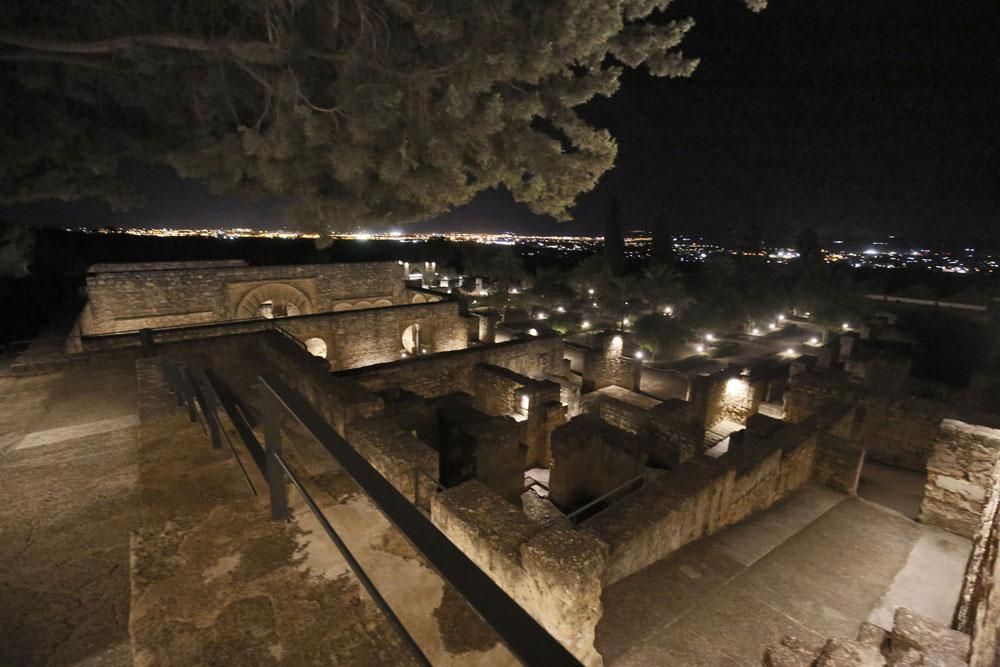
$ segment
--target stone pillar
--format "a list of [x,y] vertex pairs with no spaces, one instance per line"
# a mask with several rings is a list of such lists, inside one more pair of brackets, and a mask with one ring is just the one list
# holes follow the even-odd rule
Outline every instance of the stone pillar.
[[479,314],[479,340],[481,344],[492,344],[496,342],[496,327],[498,316],[496,312],[492,310],[484,314]]

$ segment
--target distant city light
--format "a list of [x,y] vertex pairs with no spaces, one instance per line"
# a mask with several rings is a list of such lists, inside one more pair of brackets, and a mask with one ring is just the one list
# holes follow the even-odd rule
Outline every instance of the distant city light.
[[784,354],[789,357],[796,356],[796,351],[792,348],[787,348]]
[[588,289],[588,294],[590,295],[594,295],[595,291],[593,288],[589,288],[591,289]]
[[642,350],[637,350],[634,355],[635,359],[640,360],[644,359],[644,354]]
[[700,344],[696,345],[695,349],[698,354],[703,354],[705,351],[705,347],[703,344]]
[[706,333],[705,336],[705,340],[709,342],[712,342],[716,340],[715,335],[712,333]]
[[591,325],[591,324],[588,320],[584,320],[581,324],[581,328],[585,329],[589,329]]
[[563,306],[559,306],[555,309],[560,313],[564,313],[566,312],[564,307]]
[[669,316],[673,314],[673,308],[670,306],[668,306],[664,308],[664,315],[665,315]]
[[355,236],[355,240],[362,241],[366,241],[371,240],[372,237],[370,233],[366,232],[360,232]]
[[773,322],[768,324],[768,328],[771,330],[775,330],[777,328],[775,322],[774,324]]
[[759,328],[754,326],[751,330],[751,335],[758,336],[761,332]]
[[547,314],[543,312],[539,312],[536,316],[536,319],[541,320],[543,320],[547,318]]
[[784,322],[786,318],[785,315],[781,314],[780,313],[777,317],[777,320],[780,322]]
[[842,325],[842,329],[845,331],[849,330],[850,328],[850,324],[846,322],[845,321]]

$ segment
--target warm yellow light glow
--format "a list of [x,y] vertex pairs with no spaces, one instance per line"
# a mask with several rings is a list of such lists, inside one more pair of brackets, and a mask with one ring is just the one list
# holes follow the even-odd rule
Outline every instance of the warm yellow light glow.
[[565,308],[562,306],[558,306],[556,310],[560,313],[565,313]]
[[705,335],[705,339],[707,342],[711,342],[715,341],[715,337],[714,334],[710,333],[706,333]]
[[780,322],[784,322],[786,318],[785,317],[782,313],[777,316],[777,320]]
[[760,335],[761,331],[758,327],[753,327],[751,330],[751,335],[755,336]]
[[530,328],[527,332],[529,335],[534,336],[538,336],[538,330],[534,328]]
[[819,339],[816,337],[811,337],[809,340],[809,344],[814,346],[819,344]]
[[547,315],[543,312],[541,312],[537,314],[536,319],[541,320],[546,319]]
[[590,328],[591,324],[589,321],[585,320],[581,323],[581,328],[586,329]]
[[520,397],[520,406],[521,410],[526,411],[529,409],[530,401],[530,397],[526,394],[522,394]]
[[701,354],[705,352],[705,347],[703,344],[700,344],[696,345],[695,349],[698,354]]
[[747,393],[749,388],[747,382],[740,378],[730,378],[726,384],[725,391],[727,398],[735,399],[744,397]]
[[772,322],[768,324],[768,328],[771,330],[775,330],[776,328],[776,324]]
[[634,355],[636,359],[641,360],[644,358],[644,354],[642,350],[637,350]]
[[668,316],[673,314],[673,308],[670,306],[668,306],[664,308],[664,315],[668,315]]
[[630,320],[628,317],[624,317],[622,321],[624,326],[628,326],[630,322]]
[[850,324],[845,322],[845,323],[842,324],[842,329],[845,330],[845,331],[850,329]]
[[623,341],[622,340],[621,336],[614,336],[612,340],[612,344],[615,346],[621,346]]
[[784,354],[789,357],[797,356],[796,355],[796,351],[792,348],[788,348],[785,352]]
[[588,289],[588,294],[590,295],[594,295],[595,292],[593,288],[589,288],[591,289]]

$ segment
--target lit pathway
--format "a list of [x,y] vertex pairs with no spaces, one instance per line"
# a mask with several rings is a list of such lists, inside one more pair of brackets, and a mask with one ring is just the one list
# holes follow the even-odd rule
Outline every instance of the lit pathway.
[[859,623],[870,618],[884,623],[890,608],[905,605],[947,624],[956,600],[970,541],[914,522],[889,509],[810,485],[768,511],[708,539],[694,543],[658,563],[611,586],[604,596],[605,614],[598,628],[597,647],[609,665],[697,665],[726,666],[759,664],[765,649],[788,633],[821,645],[829,637],[854,637]]

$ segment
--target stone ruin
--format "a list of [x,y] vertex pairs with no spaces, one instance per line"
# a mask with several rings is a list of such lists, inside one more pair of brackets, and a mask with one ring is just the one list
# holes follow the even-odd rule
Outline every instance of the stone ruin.
[[768,361],[690,377],[683,398],[660,399],[640,392],[643,370],[626,332],[597,332],[575,343],[554,334],[506,332],[498,343],[495,312],[470,312],[446,294],[409,281],[409,270],[394,263],[252,268],[239,261],[94,266],[87,280],[88,299],[69,348],[93,354],[124,350],[137,355],[157,354],[180,361],[204,359],[237,386],[248,389],[261,369],[275,370],[399,491],[428,512],[435,525],[586,665],[602,664],[593,642],[605,588],[688,545],[766,509],[809,482],[855,495],[866,458],[928,473],[920,520],[976,540],[954,628],[938,628],[901,609],[892,628],[863,627],[858,637],[813,648],[790,637],[767,653],[766,665],[985,664],[995,648],[1000,605],[996,591],[999,424],[984,416],[963,414],[951,406],[901,394],[910,366],[898,346],[875,345],[852,333],[835,339],[793,362]]

